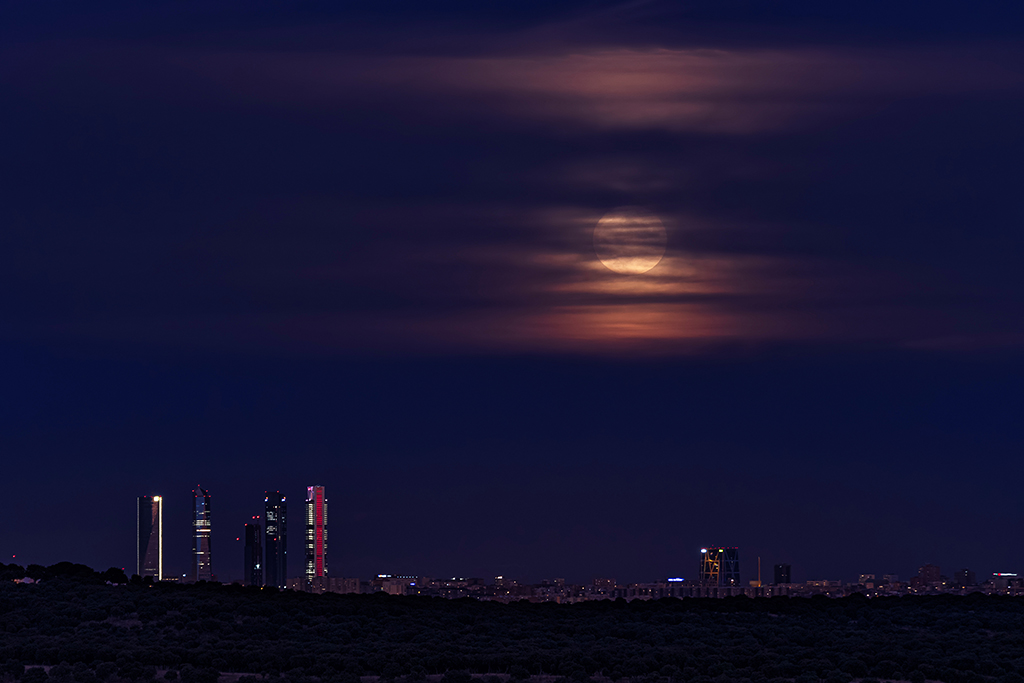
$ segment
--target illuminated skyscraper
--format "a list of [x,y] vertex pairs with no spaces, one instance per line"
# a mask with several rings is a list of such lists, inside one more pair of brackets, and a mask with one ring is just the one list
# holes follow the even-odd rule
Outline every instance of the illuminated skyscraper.
[[306,510],[305,558],[306,556],[305,576],[307,583],[311,584],[315,579],[327,576],[327,500],[325,494],[325,487],[321,486],[307,486]]
[[137,501],[137,564],[136,573],[141,577],[149,576],[162,581],[162,496],[140,496]]
[[267,492],[265,498],[265,541],[266,557],[264,565],[265,585],[285,589],[287,576],[287,508],[286,497],[278,492]]
[[191,579],[195,581],[213,581],[212,566],[211,518],[211,495],[198,484],[193,493],[194,499],[192,565]]
[[740,586],[738,548],[701,548],[700,584],[708,586]]
[[788,564],[776,564],[774,567],[774,583],[775,585],[791,583],[791,566]]
[[245,525],[244,568],[244,577],[247,586],[263,586],[262,531],[258,516],[253,518],[253,522]]

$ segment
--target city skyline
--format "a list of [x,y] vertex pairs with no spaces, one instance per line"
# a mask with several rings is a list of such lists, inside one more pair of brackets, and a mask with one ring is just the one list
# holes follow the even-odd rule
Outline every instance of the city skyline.
[[[750,586],[769,586],[791,583],[792,565],[788,563],[774,564],[768,559],[763,577],[761,573],[761,556],[756,557],[757,572],[746,577],[740,573],[739,547],[700,547],[695,571],[669,572],[664,575],[674,577],[647,580],[688,582],[693,585],[746,588]],[[314,579],[328,576],[326,569],[326,486],[305,486],[306,493],[303,541],[305,551],[305,561],[300,571],[285,569],[286,578],[281,585],[301,580],[303,586],[325,586],[319,590],[330,590],[326,584],[314,584]],[[271,535],[259,524],[260,515],[253,515],[244,525],[244,531],[235,541],[243,541],[240,573],[224,576],[224,582],[241,581],[252,586],[255,579],[259,585],[276,586],[265,572],[265,565],[272,561],[270,549],[264,557],[263,537]],[[152,512],[153,518],[162,520],[163,496],[139,496],[138,501],[138,546],[140,559],[143,552],[143,504]],[[264,497],[265,509],[276,519],[286,519],[286,495],[268,492]],[[970,569],[960,569],[942,577],[956,585],[969,586],[977,585],[975,576],[988,574]],[[940,579],[940,567],[927,562],[918,569],[923,585],[932,584]],[[858,576],[861,584],[867,576],[873,581],[877,575],[884,583],[898,581],[898,573],[856,573],[848,568],[846,576]],[[849,582],[842,577],[805,577],[796,583],[808,581],[826,585],[836,581],[845,586]],[[346,580],[375,575],[378,567],[370,571],[342,572],[334,575]],[[198,491],[205,493],[203,507],[209,524],[209,495],[203,488],[197,487],[192,493],[195,507]],[[162,568],[162,524],[146,532],[149,537],[160,539],[160,563]],[[1018,577],[1017,572],[991,571],[991,578]],[[207,548],[212,546],[212,528],[207,524],[203,539]],[[275,531],[287,539],[287,524],[275,524]],[[539,585],[539,581],[524,580],[523,585]],[[429,576],[444,577],[446,573],[431,572]],[[556,570],[545,575],[549,578],[560,573]],[[193,545],[197,538],[193,521]],[[583,585],[589,581],[577,581],[572,585]],[[767,573],[767,566],[772,566],[772,574]],[[229,557],[225,564],[234,564]],[[470,574],[456,572],[454,576]],[[194,573],[189,580],[196,580]]]

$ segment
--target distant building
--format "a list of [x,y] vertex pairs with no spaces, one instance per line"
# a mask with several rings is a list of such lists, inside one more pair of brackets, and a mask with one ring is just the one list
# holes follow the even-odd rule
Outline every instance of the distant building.
[[791,566],[788,564],[776,564],[774,567],[774,577],[773,584],[776,585],[792,583],[791,576]]
[[508,592],[516,588],[518,584],[516,580],[504,577],[505,576],[495,576],[493,585],[496,591],[501,592],[501,591]]
[[211,497],[208,491],[197,485],[193,492],[194,501],[193,510],[193,535],[191,580],[196,581],[213,581],[212,569],[211,506]]
[[142,496],[137,498],[137,562],[136,573],[141,577],[152,577],[156,580],[163,580],[162,523],[162,496]]
[[305,566],[305,578],[310,583],[315,579],[327,576],[327,502],[324,486],[308,486],[307,490],[306,503]]
[[[415,594],[419,577],[411,575],[378,574],[375,578],[371,580],[368,587],[371,592],[383,592],[392,595],[400,595]],[[350,581],[342,579],[341,581]],[[332,580],[332,586],[335,585]],[[328,590],[334,590],[332,587]]]
[[361,581],[357,578],[331,577],[327,579],[327,591],[335,593],[355,593],[357,594],[361,592]]
[[285,589],[287,580],[287,506],[286,497],[279,492],[265,492],[265,546],[266,556],[264,564],[265,585]]
[[918,575],[922,584],[927,585],[940,582],[941,580],[941,574],[940,567],[932,564],[927,564],[919,568]]
[[975,572],[965,568],[954,573],[954,584],[959,587],[969,587],[977,585]]
[[1003,572],[995,572],[989,582],[990,586],[997,590],[1018,589],[1024,587],[1024,580],[1015,573]]
[[707,586],[740,586],[740,575],[738,553],[738,548],[701,548],[700,584]]
[[254,522],[245,525],[244,568],[245,581],[247,586],[263,586],[262,528],[257,516],[253,518]]
[[[318,594],[330,592],[335,593],[361,593],[366,584],[357,578],[329,577],[323,576],[310,580],[304,576],[287,579],[285,587],[289,590]],[[371,581],[371,592],[380,591],[379,587],[374,591]],[[395,594],[404,594],[403,591]]]

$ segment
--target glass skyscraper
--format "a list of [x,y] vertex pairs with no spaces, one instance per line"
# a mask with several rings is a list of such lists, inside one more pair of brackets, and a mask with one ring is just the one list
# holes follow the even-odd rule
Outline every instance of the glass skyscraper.
[[198,484],[193,493],[194,498],[193,517],[192,581],[213,581],[212,569],[211,518],[211,495]]
[[137,564],[136,573],[141,577],[149,576],[159,581],[163,579],[162,572],[162,496],[142,496],[137,498]]
[[311,584],[315,579],[325,577],[327,573],[327,502],[324,486],[307,486],[306,507],[305,562],[305,577],[307,582]]
[[740,581],[738,549],[734,547],[730,548],[719,547],[719,548],[701,548],[700,584],[706,586],[740,586]]
[[244,568],[246,586],[263,586],[262,533],[261,524],[257,521],[260,517],[254,517],[253,522],[245,525]]
[[266,492],[265,501],[265,543],[266,557],[264,565],[265,571],[265,585],[285,589],[287,577],[287,508],[286,497],[279,492]]

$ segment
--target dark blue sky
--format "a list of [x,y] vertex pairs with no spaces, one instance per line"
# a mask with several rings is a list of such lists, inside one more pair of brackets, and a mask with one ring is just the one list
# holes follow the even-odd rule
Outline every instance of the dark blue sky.
[[[161,493],[167,499],[167,569],[187,568],[189,490],[198,482],[214,493],[214,570],[225,579],[241,575],[241,525],[261,508],[263,490],[281,488],[292,498],[292,574],[299,571],[299,499],[307,483],[329,487],[331,573],[362,576],[384,571],[540,578],[647,580],[693,573],[700,545],[740,545],[746,581],[756,563],[791,562],[796,578],[851,578],[862,572],[911,574],[926,561],[980,572],[1024,570],[1014,531],[1024,519],[1019,489],[1024,335],[1023,204],[1024,11],[1005,3],[573,3],[209,3],[11,3],[0,10],[0,181],[0,442],[10,483],[0,511],[13,522],[0,537],[0,551],[23,562],[132,566],[135,495]],[[668,252],[644,275],[613,274],[594,255],[591,230],[603,214],[627,204],[648,206],[668,230]]]

